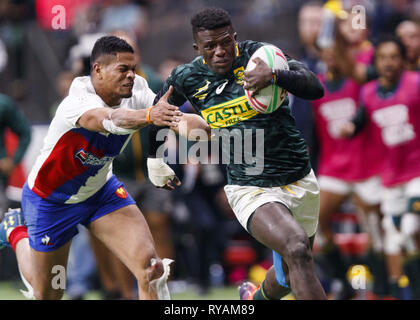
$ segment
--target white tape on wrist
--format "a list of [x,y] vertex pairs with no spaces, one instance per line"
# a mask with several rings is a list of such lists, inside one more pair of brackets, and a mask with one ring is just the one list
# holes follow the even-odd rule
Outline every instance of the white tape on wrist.
[[171,180],[175,177],[175,172],[164,162],[163,158],[148,158],[147,160],[148,174],[150,180],[154,185],[158,187],[162,187],[166,184],[169,179]]
[[117,126],[113,123],[112,119],[104,119],[102,122],[104,129],[110,133],[118,135],[125,135],[130,134],[136,131],[136,129],[132,129],[122,128]]

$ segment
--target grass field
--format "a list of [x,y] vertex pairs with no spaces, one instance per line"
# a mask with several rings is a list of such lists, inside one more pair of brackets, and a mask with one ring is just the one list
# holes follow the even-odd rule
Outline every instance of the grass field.
[[[217,288],[211,289],[209,293],[205,295],[198,295],[196,291],[191,289],[188,289],[183,292],[177,293],[172,293],[171,296],[173,300],[239,300],[238,291],[236,287],[223,287],[221,288]],[[0,282],[0,300],[25,300],[24,296],[20,293],[19,289],[24,289],[24,287],[21,283],[13,282]],[[101,294],[97,291],[92,291],[86,296],[86,300],[101,300]],[[69,298],[65,295],[63,299],[67,299]]]

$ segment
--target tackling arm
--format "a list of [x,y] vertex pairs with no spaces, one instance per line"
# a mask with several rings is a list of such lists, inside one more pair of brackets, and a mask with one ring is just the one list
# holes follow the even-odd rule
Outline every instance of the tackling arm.
[[[149,179],[156,187],[160,187],[171,190],[174,190],[173,182],[180,187],[181,183],[171,168],[166,164],[161,156],[157,154],[157,151],[164,141],[157,141],[157,136],[159,128],[152,124],[149,128],[149,152],[147,162]],[[175,127],[171,126],[169,127],[179,134],[188,138],[194,129],[201,129],[204,134],[199,137],[205,136],[209,139],[211,132],[209,125],[199,116],[195,114],[183,114],[178,126]],[[162,92],[162,90],[155,99],[156,100]],[[191,135],[194,139],[197,135]]]
[[153,124],[159,126],[167,126],[176,127],[182,114],[177,107],[169,104],[168,100],[173,90],[172,87],[158,100],[155,99],[155,104],[147,109],[142,109],[136,110],[124,108],[113,109],[104,107],[92,109],[85,112],[78,120],[78,124],[88,130],[98,132],[107,132],[124,135],[129,134],[136,130],[149,124]]

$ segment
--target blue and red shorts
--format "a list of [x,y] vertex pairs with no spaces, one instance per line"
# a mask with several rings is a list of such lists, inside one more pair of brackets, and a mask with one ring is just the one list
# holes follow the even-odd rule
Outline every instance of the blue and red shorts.
[[74,204],[61,204],[48,201],[38,196],[28,187],[26,182],[23,188],[22,201],[22,208],[28,228],[29,243],[32,248],[37,251],[47,252],[56,250],[72,239],[78,232],[77,225],[81,224],[87,227],[90,223],[99,218],[121,208],[135,203],[131,196],[127,193],[122,183],[113,175],[110,180],[96,193],[85,201]]

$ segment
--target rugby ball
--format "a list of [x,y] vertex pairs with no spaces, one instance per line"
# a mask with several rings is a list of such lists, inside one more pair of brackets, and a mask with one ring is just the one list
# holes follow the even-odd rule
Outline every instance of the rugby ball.
[[[287,96],[287,91],[280,87],[274,84],[270,84],[270,85],[260,90],[258,94],[253,97],[251,95],[253,91],[244,89],[248,101],[251,107],[257,112],[266,114],[274,112],[283,102]],[[246,70],[247,71],[254,69],[256,64],[252,60],[258,57],[266,63],[271,68],[283,70],[289,70],[289,66],[286,57],[280,49],[272,45],[264,45],[255,51],[251,57],[247,65]]]

